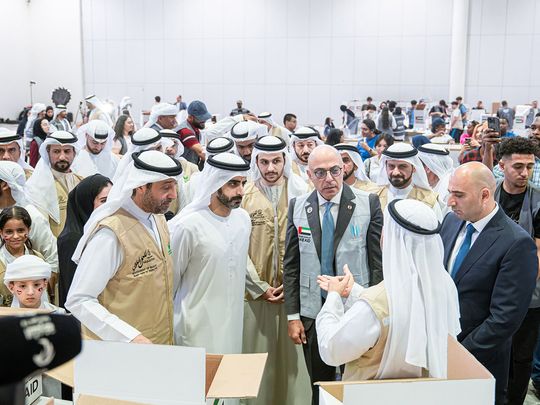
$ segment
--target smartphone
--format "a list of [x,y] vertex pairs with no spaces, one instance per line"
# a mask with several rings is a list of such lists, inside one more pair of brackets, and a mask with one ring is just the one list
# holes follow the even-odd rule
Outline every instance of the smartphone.
[[491,117],[491,116],[487,118],[488,126],[488,128],[492,130],[500,133],[500,121],[498,117]]
[[470,145],[472,140],[472,138],[468,137],[470,138],[466,138],[465,140],[465,144]]

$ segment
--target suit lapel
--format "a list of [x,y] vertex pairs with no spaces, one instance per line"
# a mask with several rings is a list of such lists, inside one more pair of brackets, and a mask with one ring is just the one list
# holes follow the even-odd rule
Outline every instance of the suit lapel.
[[321,238],[322,234],[319,215],[319,207],[318,202],[317,191],[315,190],[307,199],[305,207],[307,219],[311,232],[312,238],[320,261],[321,258]]
[[355,203],[351,201],[354,199],[354,194],[348,185],[343,184],[343,189],[341,197],[335,230],[334,235],[334,255],[345,231],[352,217],[355,207]]
[[[449,260],[455,245],[457,237],[460,231],[464,225],[466,221],[459,220],[456,216],[456,220],[452,222],[454,223],[449,224],[450,229],[447,233],[452,236],[447,245],[447,241],[443,241],[445,245],[444,258],[444,264],[450,274],[451,270],[448,268]],[[453,213],[448,215],[454,215]]]
[[504,228],[500,223],[501,208],[499,208],[499,212],[491,219],[475,241],[464,260],[459,270],[455,276],[455,281],[457,285],[466,273],[470,271],[472,267],[500,236],[502,231]]

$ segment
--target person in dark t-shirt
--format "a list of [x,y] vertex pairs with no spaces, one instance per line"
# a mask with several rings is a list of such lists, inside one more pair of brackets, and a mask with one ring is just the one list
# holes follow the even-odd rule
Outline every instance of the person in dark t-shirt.
[[[499,145],[498,152],[499,164],[504,174],[503,180],[498,183],[495,194],[495,198],[499,205],[510,218],[524,228],[536,242],[537,249],[540,245],[540,190],[534,186],[529,181],[534,170],[535,156],[538,147],[536,143],[528,139],[519,137],[505,139]],[[527,313],[520,327],[513,337],[507,396],[507,404],[522,404],[526,395],[531,374],[534,351],[538,338],[538,333],[540,322],[540,282],[537,281],[536,287]]]

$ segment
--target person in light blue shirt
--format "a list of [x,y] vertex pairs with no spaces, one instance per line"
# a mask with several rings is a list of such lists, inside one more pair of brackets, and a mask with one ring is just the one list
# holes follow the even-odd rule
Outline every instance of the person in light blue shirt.
[[377,135],[381,133],[376,127],[376,125],[374,121],[370,119],[366,119],[362,121],[360,126],[362,137],[357,144],[357,148],[360,154],[363,161],[373,156],[376,156],[375,145],[377,139]]

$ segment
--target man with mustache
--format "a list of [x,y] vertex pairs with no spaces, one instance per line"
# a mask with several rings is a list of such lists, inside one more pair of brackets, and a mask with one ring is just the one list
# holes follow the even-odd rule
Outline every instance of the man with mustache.
[[[326,292],[321,292],[317,284],[317,277],[321,275],[335,276],[343,274],[343,265],[348,264],[358,283],[365,287],[377,284],[382,280],[382,256],[380,242],[383,218],[378,197],[343,184],[343,162],[339,151],[328,145],[321,145],[314,149],[309,158],[308,175],[316,190],[293,199],[289,203],[287,231],[283,264],[284,272],[283,279],[289,336],[294,343],[303,346],[305,361],[312,382],[334,380],[336,368],[326,365],[321,359],[318,348],[315,320],[326,298]],[[312,404],[318,404],[318,386],[312,386]]]
[[257,399],[244,401],[247,404],[270,405],[274,404],[309,405],[309,380],[301,348],[292,344],[288,337],[288,324],[284,305],[283,280],[283,255],[286,235],[288,203],[290,199],[306,193],[308,189],[305,181],[291,171],[291,160],[287,150],[287,144],[282,138],[274,136],[265,136],[255,141],[251,163],[252,182],[247,184],[242,206],[250,214],[252,229],[250,237],[248,268],[252,277],[246,286],[247,292],[244,305],[244,324],[243,353],[269,353],[266,368]]
[[244,122],[239,122],[233,126],[230,132],[231,136],[235,143],[236,149],[236,153],[244,159],[249,164],[251,160],[254,145],[257,139],[268,134],[267,128],[263,125],[252,121],[242,121]]
[[51,230],[56,238],[61,232],[65,224],[68,194],[83,178],[71,171],[71,166],[78,152],[77,137],[66,131],[57,131],[50,134],[38,149],[41,157],[32,175],[26,184],[27,191],[29,200],[49,219]]
[[353,145],[341,143],[334,146],[340,153],[343,161],[343,177],[344,183],[348,185],[370,193],[374,193],[378,191],[379,187],[368,178],[361,156],[357,148]]
[[159,151],[151,150],[133,154],[133,159],[126,168],[127,175],[114,184],[109,193],[107,201],[96,210],[86,224],[84,233],[73,255],[73,260],[78,266],[64,306],[82,323],[84,335],[103,340],[149,344],[173,344],[173,279],[172,256],[169,234],[164,214],[176,197],[177,178],[183,172],[179,162]]
[[395,199],[404,199],[408,198],[422,201],[433,209],[439,221],[443,220],[442,210],[437,193],[433,192],[430,187],[425,170],[418,156],[418,151],[410,145],[405,143],[395,143],[386,149],[382,154],[380,165],[381,169],[377,185],[382,186],[377,193],[380,199],[380,203],[383,211],[387,204]]
[[[495,192],[495,200],[499,206],[513,221],[517,223],[534,239],[538,249],[540,245],[540,190],[532,185],[529,181],[535,166],[535,155],[538,151],[538,147],[535,141],[519,137],[514,137],[501,142],[498,149],[499,165],[504,175],[503,180],[498,182]],[[507,404],[522,404],[525,399],[532,368],[533,355],[537,340],[540,321],[540,281],[537,280],[535,290],[525,318],[512,339],[512,347],[507,399]]]
[[323,144],[318,131],[311,127],[302,127],[292,133],[290,140],[292,144],[291,153],[293,161],[292,166],[293,173],[300,175],[306,182],[309,182],[309,178],[307,174],[309,156],[316,146]]
[[204,347],[209,353],[242,353],[242,332],[246,270],[251,222],[249,216],[241,207],[249,166],[241,157],[230,153],[221,153],[208,157],[195,190],[193,201],[184,208],[168,223],[171,234],[171,248],[173,252],[174,276],[174,321],[175,343],[183,346]]

